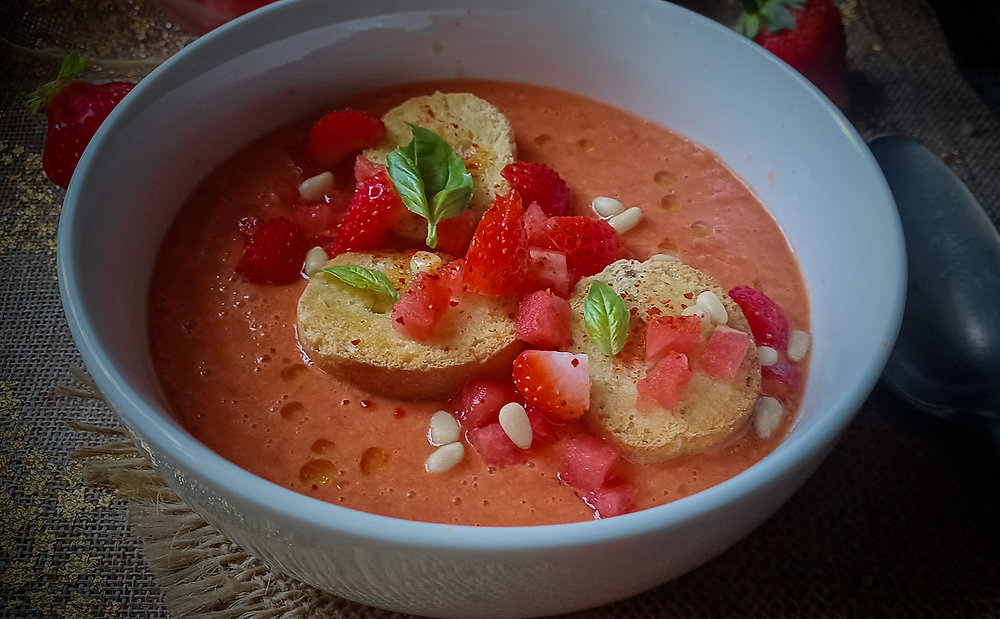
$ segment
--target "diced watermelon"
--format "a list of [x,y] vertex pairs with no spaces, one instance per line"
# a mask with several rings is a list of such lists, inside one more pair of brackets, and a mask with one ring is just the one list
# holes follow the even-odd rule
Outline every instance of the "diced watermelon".
[[560,296],[567,297],[569,293],[571,280],[566,255],[559,251],[534,248],[530,248],[528,263],[526,267],[526,290],[539,290],[550,289]]
[[506,404],[518,399],[512,383],[484,378],[474,378],[464,385],[459,393],[449,401],[448,408],[455,413],[462,427],[467,430],[497,422],[500,408]]
[[486,425],[471,429],[467,433],[467,438],[469,442],[480,454],[488,464],[499,466],[524,463],[527,459],[525,452],[516,446],[511,440],[497,421]]
[[651,318],[647,324],[646,333],[646,348],[645,357],[647,366],[653,366],[669,352],[677,352],[689,355],[695,350],[700,342],[701,332],[701,319],[696,315],[676,316],[670,316],[656,316]]
[[729,382],[733,380],[746,355],[750,341],[748,334],[724,325],[718,325],[710,337],[701,356],[701,368],[709,375],[722,381]]
[[786,359],[783,352],[779,352],[780,359],[776,364],[761,367],[762,383],[762,393],[787,402],[793,395],[797,395],[802,390],[802,381],[800,371],[796,364]]
[[666,354],[646,376],[638,381],[637,386],[638,396],[636,406],[639,413],[650,413],[658,406],[668,410],[674,409],[677,405],[684,390],[690,381],[693,373],[685,353],[671,352]]
[[608,442],[588,434],[580,434],[567,442],[561,468],[558,474],[560,480],[583,494],[602,488],[613,478],[614,469],[620,458],[619,450]]
[[636,490],[632,485],[625,483],[619,483],[614,485],[594,490],[582,495],[584,502],[594,510],[596,519],[607,518],[624,514],[635,504]]
[[392,308],[391,321],[393,328],[401,334],[411,339],[421,341],[428,339],[437,325],[450,307],[451,295],[450,289],[437,274],[419,273],[410,282],[407,288]]
[[528,417],[532,430],[532,445],[541,445],[550,443],[556,438],[560,427],[553,423],[544,415],[529,405],[525,407],[525,411]]
[[571,343],[571,330],[570,326],[572,310],[568,301],[547,290],[538,290],[522,298],[520,302],[516,333],[517,338],[538,348],[547,349],[556,349]]
[[537,203],[530,203],[524,213],[524,223],[529,247],[544,248],[548,245],[547,223],[549,218]]

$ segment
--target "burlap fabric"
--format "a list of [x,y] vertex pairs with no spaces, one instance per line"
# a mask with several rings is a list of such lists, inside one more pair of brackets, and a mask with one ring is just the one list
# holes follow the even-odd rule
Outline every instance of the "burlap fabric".
[[[81,364],[62,315],[55,274],[55,230],[63,194],[46,181],[39,167],[45,120],[25,113],[22,95],[53,74],[66,50],[84,50],[97,59],[92,78],[138,78],[190,39],[143,0],[6,0],[0,4],[1,85],[0,98],[0,460],[0,617],[128,617],[207,616],[384,617],[390,614],[332,598],[274,574],[216,534],[174,498],[115,433],[116,418],[88,389],[85,378],[71,370]],[[883,387],[877,388],[828,460],[794,498],[754,534],[704,567],[644,595],[577,615],[581,617],[1000,616],[1000,462],[986,446],[962,430],[912,411]],[[969,185],[997,221],[1000,202],[1000,126],[957,71],[934,10],[925,0],[852,0],[842,5],[848,26],[853,102],[848,117],[865,137],[892,132],[914,137],[942,156]],[[713,12],[718,7],[688,3]],[[984,291],[985,302],[997,291]]]

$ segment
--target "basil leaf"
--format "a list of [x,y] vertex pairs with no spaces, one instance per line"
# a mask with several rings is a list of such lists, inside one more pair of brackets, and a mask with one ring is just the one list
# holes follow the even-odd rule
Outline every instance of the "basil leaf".
[[607,355],[613,356],[623,349],[627,340],[628,334],[629,313],[626,308],[624,301],[608,284],[600,281],[593,281],[590,286],[587,297],[584,303],[584,318],[586,328],[591,340],[600,351]]
[[400,297],[385,274],[381,271],[353,265],[338,265],[322,269],[323,272],[328,273],[336,277],[346,284],[356,288],[372,290],[387,295],[395,303]]
[[437,246],[437,225],[440,221],[457,216],[467,207],[474,190],[472,178],[466,169],[464,163],[448,143],[434,132],[422,127],[412,126],[413,138],[409,144],[397,148],[386,155],[387,171],[401,199],[408,209],[428,221],[427,245],[432,248]]

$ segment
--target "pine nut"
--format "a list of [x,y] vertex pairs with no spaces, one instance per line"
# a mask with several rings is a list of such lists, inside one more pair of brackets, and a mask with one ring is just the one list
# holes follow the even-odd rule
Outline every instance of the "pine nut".
[[326,193],[334,188],[334,179],[333,175],[330,171],[326,171],[317,175],[304,180],[300,185],[298,189],[300,196],[304,199],[312,201],[317,201],[323,198]]
[[770,438],[773,433],[780,424],[783,414],[783,408],[779,401],[774,398],[767,396],[761,396],[758,400],[755,407],[754,426],[756,432],[759,438],[766,439]]
[[314,273],[323,269],[326,263],[329,259],[328,255],[322,247],[317,246],[309,250],[306,255],[303,269],[306,274],[311,276]]
[[522,449],[526,449],[530,448],[533,439],[533,435],[530,421],[523,406],[515,402],[510,402],[502,407],[499,412],[499,422],[501,427],[514,444]]
[[462,443],[458,442],[454,442],[438,448],[425,460],[425,471],[429,473],[435,473],[444,472],[452,468],[460,462],[464,457],[464,447]]
[[417,251],[411,256],[410,263],[410,271],[414,274],[422,272],[432,273],[442,266],[443,262],[440,256],[434,253],[425,251]]
[[634,228],[640,221],[642,217],[642,210],[638,207],[631,207],[607,220],[610,225],[620,234],[624,234]]
[[606,218],[615,216],[625,211],[625,206],[619,200],[608,197],[600,196],[594,198],[591,205],[592,210],[601,218]]
[[681,315],[684,316],[693,315],[698,316],[701,320],[705,320],[709,318],[707,311],[701,306],[696,304],[687,307],[682,310]]
[[767,366],[774,365],[778,360],[778,353],[774,348],[767,346],[760,346],[758,349],[759,361],[761,366]]
[[460,428],[458,423],[454,416],[448,412],[443,410],[439,410],[432,415],[429,426],[428,435],[428,441],[431,445],[436,447],[446,445],[458,441],[460,436]]
[[789,360],[797,363],[803,360],[808,353],[811,343],[811,337],[809,333],[801,330],[792,330],[789,335],[789,341],[786,353]]
[[728,313],[722,302],[717,295],[710,291],[704,291],[698,295],[696,305],[703,308],[714,324],[726,324],[728,321]]
[[681,260],[674,256],[669,254],[665,254],[661,253],[650,256],[649,260],[653,261],[672,262],[678,262]]

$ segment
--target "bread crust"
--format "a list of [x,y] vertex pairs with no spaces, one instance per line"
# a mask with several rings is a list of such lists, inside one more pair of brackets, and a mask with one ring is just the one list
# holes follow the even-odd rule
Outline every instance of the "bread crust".
[[[721,445],[740,434],[746,427],[760,390],[760,370],[759,359],[749,326],[741,310],[710,275],[679,262],[619,260],[597,275],[583,279],[578,283],[570,300],[574,313],[572,351],[588,353],[592,384],[590,407],[583,420],[595,430],[607,435],[619,445],[628,459],[639,462],[658,461],[683,454],[704,451]],[[658,409],[644,414],[636,410],[637,382],[646,376],[645,353],[645,324],[651,315],[680,315],[685,307],[693,305],[702,291],[710,291],[720,297],[728,313],[728,326],[746,333],[751,337],[751,345],[733,381],[725,384],[696,369],[701,352],[715,326],[703,319],[701,344],[689,357],[695,372],[675,410]],[[625,349],[613,358],[603,354],[590,343],[583,318],[583,307],[590,285],[594,279],[605,282],[622,295],[631,314],[629,339]]]
[[378,144],[365,150],[364,155],[373,162],[384,164],[388,153],[400,146],[408,144],[412,138],[411,124],[434,131],[449,143],[463,160],[473,179],[475,190],[469,206],[480,213],[484,212],[498,193],[505,194],[509,186],[500,173],[504,167],[516,160],[516,148],[513,130],[507,117],[490,103],[470,93],[447,93],[437,92],[431,95],[414,97],[391,109],[382,116],[387,132]]
[[[405,400],[448,398],[473,376],[506,372],[523,346],[515,337],[517,303],[515,299],[466,293],[448,312],[427,341],[417,342],[398,333],[391,325],[391,303],[382,294],[351,287],[330,274],[318,273],[311,277],[299,300],[297,308],[297,331],[300,344],[310,361],[332,375],[352,383],[374,394]],[[349,253],[334,257],[326,265],[356,265],[383,271],[400,294],[415,274],[410,269],[411,252]]]

